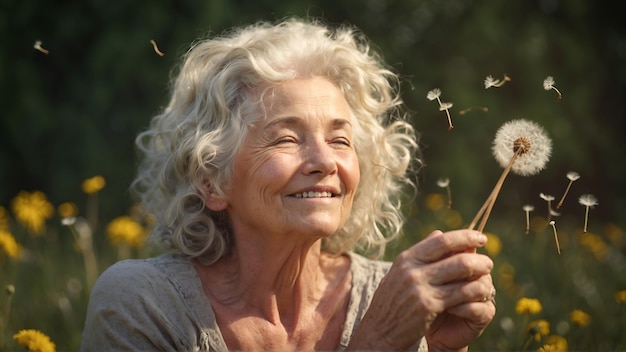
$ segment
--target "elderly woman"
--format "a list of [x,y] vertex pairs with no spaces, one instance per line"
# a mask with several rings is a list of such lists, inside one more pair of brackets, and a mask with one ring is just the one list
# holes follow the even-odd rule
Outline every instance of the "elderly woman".
[[387,243],[400,232],[403,220],[398,200],[410,183],[407,175],[418,148],[412,127],[401,118],[397,78],[369,48],[365,38],[354,29],[345,27],[332,30],[316,21],[292,19],[276,24],[261,23],[231,31],[225,36],[197,42],[188,52],[173,85],[172,96],[166,108],[136,140],[144,158],[133,186],[157,220],[153,235],[172,251],[152,259],[120,261],[102,274],[92,291],[81,350],[164,350],[168,351],[279,350],[463,350],[482,333],[495,314],[491,275],[492,261],[474,250],[486,243],[486,236],[472,230],[434,232],[389,263],[379,260]]

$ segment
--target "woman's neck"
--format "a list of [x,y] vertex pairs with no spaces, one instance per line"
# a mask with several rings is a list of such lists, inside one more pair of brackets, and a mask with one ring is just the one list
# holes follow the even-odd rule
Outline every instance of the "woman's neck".
[[269,321],[287,323],[283,320],[298,320],[298,314],[306,306],[319,300],[330,278],[323,272],[330,259],[320,251],[320,240],[311,245],[295,245],[246,242],[235,247],[230,255],[207,267],[200,267],[199,271],[203,273],[208,284],[204,285],[205,292],[209,297],[223,305],[227,305],[236,310],[255,311]]

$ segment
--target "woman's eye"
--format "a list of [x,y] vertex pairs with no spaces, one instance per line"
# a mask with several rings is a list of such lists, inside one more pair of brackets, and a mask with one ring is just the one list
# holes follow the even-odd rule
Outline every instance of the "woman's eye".
[[278,138],[275,142],[275,144],[276,144],[295,143],[296,139],[293,137],[280,137],[282,138]]
[[333,143],[342,144],[340,145],[350,146],[352,145],[351,141],[347,138],[338,138],[334,140]]

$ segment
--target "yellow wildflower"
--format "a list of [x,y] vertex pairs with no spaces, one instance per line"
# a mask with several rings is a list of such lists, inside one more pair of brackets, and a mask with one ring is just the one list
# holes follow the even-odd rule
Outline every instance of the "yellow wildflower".
[[446,202],[443,195],[437,193],[433,193],[426,196],[425,201],[426,208],[427,208],[432,211],[438,211],[444,208]]
[[20,245],[16,241],[12,234],[5,230],[0,229],[0,247],[2,251],[6,253],[8,257],[15,259],[19,257],[22,249]]
[[550,332],[550,326],[548,322],[545,320],[541,319],[539,320],[533,321],[529,324],[527,328],[527,332],[531,335],[533,335],[536,341],[540,341],[542,336],[547,336]]
[[619,303],[626,303],[626,290],[622,290],[617,292],[616,291],[615,298],[616,302]]
[[568,351],[568,344],[567,339],[561,336],[557,335],[551,335],[546,338],[546,343],[542,346],[537,350],[543,352],[552,351]]
[[461,216],[459,212],[455,210],[450,210],[446,212],[445,221],[444,219],[445,223],[448,228],[457,228],[461,227],[463,221]]
[[142,225],[128,216],[120,216],[109,223],[106,230],[108,237],[112,244],[119,245],[125,243],[132,247],[138,248],[142,246],[145,240],[147,234],[146,231]]
[[0,230],[8,230],[9,226],[9,216],[7,210],[2,206],[0,206]]
[[34,352],[55,352],[56,348],[55,344],[51,341],[49,337],[41,332],[33,329],[29,329],[25,330],[21,330],[12,337],[16,340],[18,344],[26,347],[29,351]]
[[581,327],[584,327],[588,325],[590,321],[590,316],[586,312],[577,309],[570,312],[570,319],[574,325]]
[[539,300],[531,298],[522,297],[516,304],[515,310],[517,314],[539,314],[542,310],[542,306]]
[[106,183],[104,178],[102,176],[98,175],[91,178],[89,178],[83,181],[82,185],[82,189],[84,193],[89,194],[93,194],[98,192],[104,187]]
[[500,252],[501,251],[502,243],[499,237],[493,234],[489,233],[485,233],[488,239],[487,243],[485,245],[485,249],[489,255],[493,257],[497,256]]
[[64,202],[57,207],[57,211],[60,217],[65,218],[76,217],[78,213],[78,208],[75,203],[71,202]]
[[580,238],[580,243],[590,251],[595,256],[597,260],[601,261],[605,260],[608,254],[609,248],[605,241],[599,236],[589,232],[581,235]]
[[12,201],[12,209],[17,220],[25,226],[33,235],[40,235],[44,229],[45,221],[54,215],[54,207],[47,199],[46,195],[40,191],[29,192],[25,191],[21,191]]

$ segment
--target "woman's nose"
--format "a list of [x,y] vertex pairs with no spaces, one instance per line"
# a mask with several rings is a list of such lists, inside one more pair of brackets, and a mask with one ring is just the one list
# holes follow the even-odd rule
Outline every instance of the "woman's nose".
[[307,144],[304,151],[305,155],[304,156],[305,163],[303,167],[303,172],[306,174],[320,174],[327,175],[335,173],[337,171],[337,167],[335,155],[333,148],[324,140],[322,141],[313,141]]

